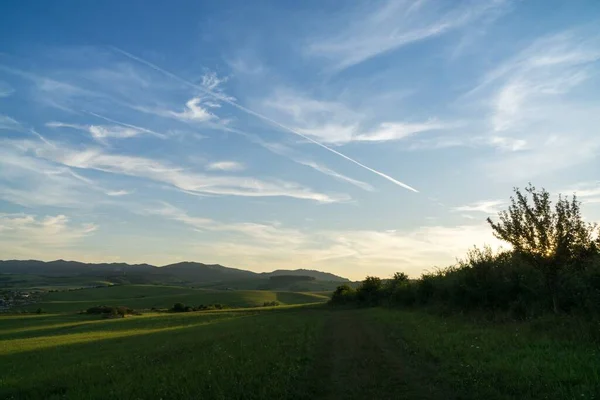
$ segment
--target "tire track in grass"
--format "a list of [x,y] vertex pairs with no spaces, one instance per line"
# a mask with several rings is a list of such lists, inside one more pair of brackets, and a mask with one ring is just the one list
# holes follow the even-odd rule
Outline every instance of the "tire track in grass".
[[416,400],[443,399],[448,400],[454,398],[448,392],[444,392],[435,378],[435,366],[421,359],[417,359],[407,347],[388,338],[382,326],[368,318],[368,310],[331,310],[321,344],[321,357],[317,362],[314,381],[316,398],[329,399],[412,399]]

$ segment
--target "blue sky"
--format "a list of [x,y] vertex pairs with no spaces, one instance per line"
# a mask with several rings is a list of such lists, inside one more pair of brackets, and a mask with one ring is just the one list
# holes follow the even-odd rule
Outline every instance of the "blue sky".
[[286,268],[321,269],[359,280],[369,274],[388,276],[399,270],[414,276],[433,267],[450,265],[472,245],[498,245],[484,219],[505,206],[513,187],[533,183],[556,193],[579,193],[588,221],[600,220],[600,29],[600,4],[596,1],[396,1],[127,2],[27,1],[3,3],[0,7],[0,127],[0,250],[3,258],[74,259],[93,262],[146,262],[159,265],[184,260],[218,263],[258,271]]

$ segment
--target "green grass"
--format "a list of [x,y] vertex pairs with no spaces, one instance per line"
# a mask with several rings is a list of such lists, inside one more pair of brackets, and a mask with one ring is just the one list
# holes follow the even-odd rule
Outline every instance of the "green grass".
[[[600,366],[598,345],[586,334],[564,320],[501,324],[469,320],[465,317],[443,317],[425,312],[376,308],[340,309],[323,306],[296,305],[182,313],[153,313],[114,319],[75,313],[0,316],[0,399],[181,399],[196,398],[219,399],[362,399],[367,398],[390,399],[600,399]],[[172,296],[174,288],[138,286],[133,293],[140,295],[152,289],[154,295]],[[112,292],[116,300],[128,300],[126,291]],[[74,302],[80,292],[67,292]]]
[[2,317],[0,351],[0,399],[111,399],[145,399],[149,398],[178,399],[201,398],[221,399],[242,398],[299,398],[306,392],[305,378],[315,357],[316,343],[324,321],[322,313],[304,309],[296,311],[292,308],[282,312],[274,310],[260,311],[186,313],[161,315],[154,314],[113,320],[102,320],[80,315],[69,315]]
[[65,312],[83,310],[96,305],[102,305],[125,306],[136,309],[169,308],[178,302],[193,306],[219,303],[231,307],[253,307],[260,306],[267,302],[277,301],[284,305],[289,304],[301,304],[327,301],[326,297],[318,294],[286,292],[262,291],[235,291],[196,289],[187,287],[150,285],[116,285],[108,287],[46,293],[40,302],[26,306],[24,310],[35,310],[40,307],[47,312]]
[[[523,323],[496,323],[468,320],[464,317],[441,317],[421,311],[405,311],[381,309],[363,310],[364,315],[371,323],[379,325],[387,334],[389,339],[419,354],[422,358],[436,364],[440,378],[447,383],[452,392],[459,394],[461,398],[482,399],[600,399],[600,347],[589,339],[590,322],[569,324],[572,330],[566,334],[562,327],[567,317],[559,317],[550,322],[538,321]],[[595,330],[600,329],[596,322]]]

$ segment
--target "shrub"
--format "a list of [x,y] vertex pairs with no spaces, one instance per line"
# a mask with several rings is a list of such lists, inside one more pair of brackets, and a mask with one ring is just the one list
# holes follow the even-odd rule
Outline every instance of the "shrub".
[[119,316],[124,317],[129,314],[133,314],[134,310],[130,308],[123,306],[116,306],[118,307],[110,306],[94,306],[96,307],[91,307],[86,310],[86,314],[100,314],[106,317],[112,316],[114,317]]
[[338,286],[334,292],[330,301],[331,304],[346,304],[350,303],[355,302],[356,298],[356,290],[346,284]]
[[495,253],[488,247],[471,249],[464,259],[449,267],[424,273],[417,280],[410,280],[406,274],[396,273],[393,278],[385,281],[375,277],[367,277],[356,290],[346,285],[339,286],[332,295],[331,304],[392,305],[410,306],[430,304],[443,307],[446,311],[457,310],[475,310],[488,312],[492,316],[497,312],[508,314],[517,319],[531,318],[549,311],[585,314],[590,317],[600,316],[600,239],[596,225],[584,222],[580,212],[580,204],[574,196],[571,200],[561,196],[553,208],[546,190],[539,191],[530,185],[523,194],[517,188],[508,210],[499,213],[499,223],[488,219],[495,236],[511,244],[512,250]]
[[382,297],[382,283],[381,279],[377,277],[367,276],[358,288],[357,291],[357,300],[361,303],[372,306],[373,305],[377,305],[380,301]]

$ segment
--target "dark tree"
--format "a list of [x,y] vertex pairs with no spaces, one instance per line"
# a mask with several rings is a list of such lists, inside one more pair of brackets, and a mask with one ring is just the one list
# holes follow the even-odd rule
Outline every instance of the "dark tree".
[[511,244],[516,252],[542,272],[545,278],[545,282],[551,297],[554,312],[558,313],[560,309],[558,292],[562,269],[573,265],[588,253],[597,251],[597,245],[594,241],[594,233],[596,225],[585,223],[580,212],[580,205],[575,195],[570,199],[561,195],[553,209],[549,193],[544,189],[538,190],[530,184],[525,189],[525,195],[518,188],[514,188],[515,196],[511,196],[511,203],[508,209],[499,213],[499,222],[495,223],[491,218],[487,219],[493,230],[496,237]]
[[359,301],[370,305],[376,305],[379,301],[381,293],[382,286],[382,282],[380,278],[371,276],[367,276],[358,288],[357,291],[357,296]]

